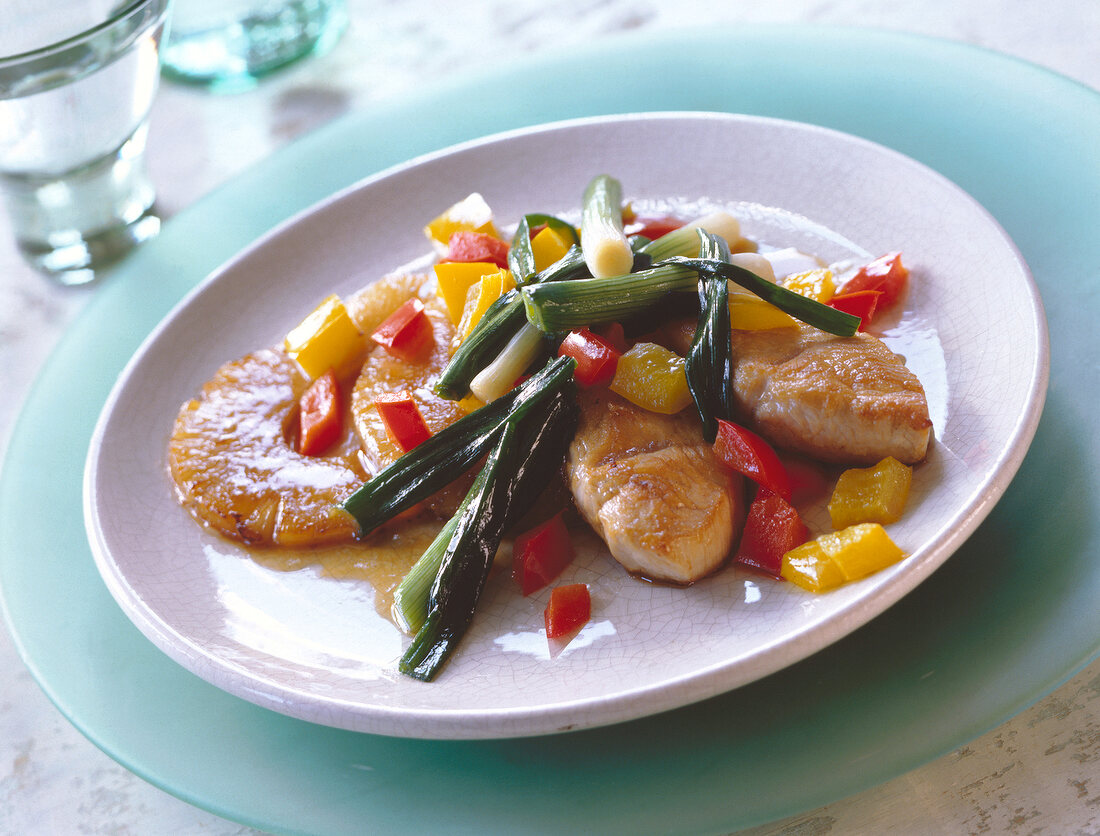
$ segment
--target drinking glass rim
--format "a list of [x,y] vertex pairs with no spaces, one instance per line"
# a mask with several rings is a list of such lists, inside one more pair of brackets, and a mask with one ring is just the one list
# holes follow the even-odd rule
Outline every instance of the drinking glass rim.
[[89,40],[153,6],[161,6],[160,13],[167,9],[172,0],[134,0],[120,8],[104,20],[76,34],[63,39],[31,50],[11,55],[0,55],[0,69],[29,60],[36,60],[67,49]]

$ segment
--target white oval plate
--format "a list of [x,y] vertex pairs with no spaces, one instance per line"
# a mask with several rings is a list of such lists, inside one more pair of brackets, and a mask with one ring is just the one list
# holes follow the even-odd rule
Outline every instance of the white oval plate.
[[[540,734],[618,722],[701,700],[781,669],[841,638],[893,604],[943,563],[987,514],[1015,473],[1033,436],[1045,395],[1048,364],[1045,324],[1037,291],[1018,252],[995,221],[967,194],[930,169],[879,145],[819,127],[765,118],[698,113],[664,113],[577,120],[497,135],[411,161],[339,193],[274,230],[204,281],[151,334],[124,371],[104,408],[89,450],[85,478],[85,523],[100,573],[123,610],[147,637],[185,668],[232,694],[294,717],[356,731],[425,738],[490,738]],[[395,664],[408,640],[376,613],[365,584],[328,579],[312,569],[284,572],[263,568],[233,545],[202,530],[177,504],[164,462],[167,440],[176,411],[222,363],[278,341],[324,294],[349,294],[428,250],[421,227],[442,209],[472,191],[482,192],[503,224],[527,212],[575,213],[586,182],[597,172],[613,173],[638,205],[726,206],[742,216],[746,234],[773,244],[797,245],[830,261],[902,249],[913,276],[904,312],[885,337],[919,375],[928,392],[936,436],[928,460],[916,469],[909,509],[890,533],[909,555],[903,563],[823,596],[730,568],[686,590],[634,581],[605,553],[579,559],[560,579],[590,584],[594,618],[564,650],[551,652],[541,628],[547,589],[524,600],[503,574],[491,579],[470,632],[437,680],[429,685],[398,675]],[[827,520],[817,508],[808,521],[819,532]]]

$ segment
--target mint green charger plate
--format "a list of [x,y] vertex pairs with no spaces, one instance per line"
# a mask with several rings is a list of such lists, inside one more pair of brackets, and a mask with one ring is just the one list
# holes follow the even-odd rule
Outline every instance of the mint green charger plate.
[[[175,218],[109,281],[56,350],[30,396],[12,439],[0,485],[0,587],[9,627],[30,670],[61,711],[98,746],[142,777],[193,804],[264,830],[307,833],[470,832],[726,832],[818,806],[898,775],[967,742],[1053,690],[1100,653],[1100,439],[1090,423],[1100,392],[1092,340],[1100,279],[1090,247],[1100,223],[1100,94],[1030,65],[949,42],[872,31],[794,27],[741,27],[729,31],[631,35],[530,60],[490,75],[468,76],[343,119],[280,152]],[[346,185],[407,158],[488,133],[576,116],[671,109],[742,112],[820,124],[882,143],[936,169],[984,204],[1019,247],[1043,296],[1051,339],[1051,385],[1035,441],[1015,480],[985,522],[946,564],[902,601],[848,638],[775,675],[702,703],[629,723],[555,736],[487,741],[423,741],[358,734],[298,721],[231,696],[178,667],[144,638],[116,606],[96,572],[81,522],[81,476],[92,429],[113,382],[145,335],[200,279],[272,226]]]

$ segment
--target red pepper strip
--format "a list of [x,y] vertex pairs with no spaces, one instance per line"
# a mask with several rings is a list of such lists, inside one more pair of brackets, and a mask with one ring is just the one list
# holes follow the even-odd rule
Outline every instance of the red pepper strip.
[[551,583],[574,558],[574,548],[567,528],[560,513],[516,537],[513,547],[513,577],[520,587],[523,595],[527,596]]
[[760,488],[750,506],[738,551],[735,559],[738,564],[761,571],[776,578],[781,578],[782,557],[789,551],[807,541],[809,534],[796,509],[781,497],[764,488]]
[[489,234],[469,231],[459,231],[452,234],[448,243],[448,252],[443,261],[464,262],[490,262],[503,269],[508,267],[507,259],[509,248],[509,244]]
[[859,330],[865,330],[873,319],[879,299],[885,294],[879,290],[861,290],[834,295],[827,304],[832,307],[844,312],[861,318]]
[[408,393],[380,395],[374,402],[386,428],[388,436],[403,452],[407,452],[429,438],[433,435],[425,422],[414,399]]
[[719,419],[717,435],[713,447],[716,457],[727,466],[751,479],[789,502],[791,497],[790,481],[785,469],[775,450],[763,439],[751,431],[725,420]]
[[372,334],[373,341],[380,345],[393,355],[410,362],[416,362],[424,358],[434,343],[434,334],[431,322],[426,313],[422,301],[413,297],[407,301],[385,320]]
[[867,290],[878,290],[883,294],[879,301],[879,311],[887,309],[896,303],[906,288],[909,271],[902,264],[900,252],[892,252],[873,260],[859,270],[854,277],[844,284],[840,290],[840,294],[847,294]]
[[636,217],[633,221],[624,227],[624,233],[628,235],[640,235],[652,241],[683,226],[684,221],[671,217],[654,217],[650,218]]
[[342,416],[339,386],[333,370],[329,369],[326,373],[316,379],[302,395],[299,400],[299,420],[298,453],[309,456],[320,456],[340,437],[342,430]]
[[583,386],[607,386],[615,375],[620,353],[607,342],[586,328],[570,332],[561,344],[558,352],[559,356],[567,355],[573,358],[577,364],[573,375],[577,383]]
[[560,586],[552,590],[550,599],[544,612],[547,638],[554,639],[569,635],[583,626],[591,618],[591,600],[587,584],[579,583]]

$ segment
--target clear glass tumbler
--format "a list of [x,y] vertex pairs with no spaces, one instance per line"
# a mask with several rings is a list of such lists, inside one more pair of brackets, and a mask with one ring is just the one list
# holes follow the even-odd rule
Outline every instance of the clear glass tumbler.
[[259,78],[298,59],[327,51],[340,37],[347,25],[346,0],[175,0],[170,35],[162,53],[162,64],[166,78],[201,85],[219,92],[234,92],[254,86]]
[[136,244],[158,233],[160,222],[153,210],[154,190],[145,172],[144,153],[148,118],[159,80],[159,51],[169,0],[2,0],[0,7],[0,190],[7,205],[20,250],[33,266],[67,284],[81,284],[92,280]]

